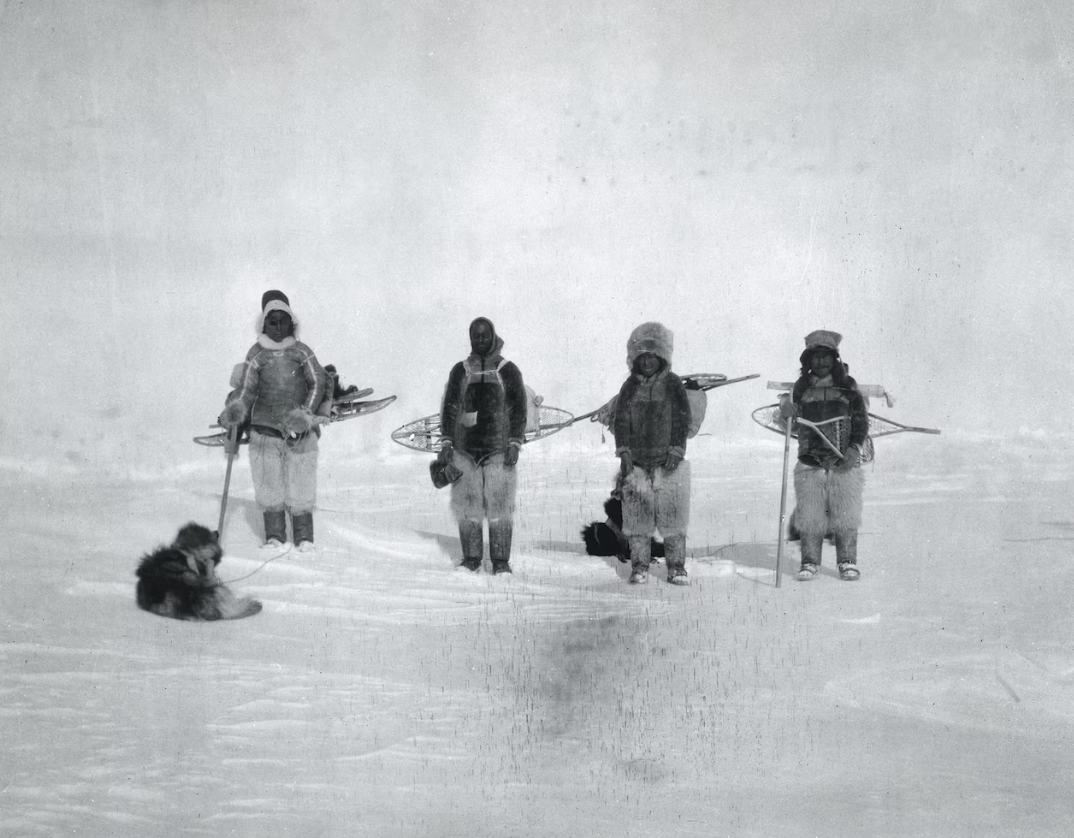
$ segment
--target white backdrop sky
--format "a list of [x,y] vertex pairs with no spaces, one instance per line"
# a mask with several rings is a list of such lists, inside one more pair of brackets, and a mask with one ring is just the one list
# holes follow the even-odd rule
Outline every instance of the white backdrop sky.
[[[0,1],[0,274],[3,278],[6,367],[0,449],[6,459],[59,457],[78,463],[174,461],[219,412],[231,367],[250,346],[260,294],[272,286],[288,292],[308,343],[349,382],[401,397],[382,417],[340,432],[379,449],[391,427],[436,409],[449,366],[467,352],[466,326],[477,314],[492,317],[528,382],[551,403],[580,415],[614,394],[625,375],[625,338],[640,321],[658,318],[676,332],[676,370],[792,379],[805,333],[821,326],[844,332],[844,356],[860,382],[885,384],[899,399],[891,419],[973,434],[1069,431],[1071,388],[1074,11],[1061,3],[896,0],[886,4],[789,0],[496,3],[323,0],[319,2]],[[730,438],[760,433],[747,414],[773,396],[755,381],[714,395],[706,430]]]

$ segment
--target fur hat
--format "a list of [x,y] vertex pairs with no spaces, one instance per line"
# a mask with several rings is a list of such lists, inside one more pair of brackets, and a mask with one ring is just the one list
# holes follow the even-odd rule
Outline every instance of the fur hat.
[[824,348],[829,349],[838,354],[839,346],[843,336],[833,331],[823,330],[816,330],[805,337],[806,349],[815,349]]
[[258,318],[256,329],[258,335],[263,334],[265,320],[268,314],[273,311],[284,311],[291,319],[294,332],[297,333],[298,322],[289,304],[289,298],[280,290],[269,290],[263,294],[261,302],[261,312]]
[[664,360],[670,368],[672,362],[673,342],[673,332],[659,322],[646,322],[634,329],[627,343],[627,364],[629,369],[633,370],[635,361],[641,354],[650,353]]

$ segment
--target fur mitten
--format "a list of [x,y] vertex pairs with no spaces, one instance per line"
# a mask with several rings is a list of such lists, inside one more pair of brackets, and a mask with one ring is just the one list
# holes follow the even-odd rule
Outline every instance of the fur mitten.
[[284,422],[285,430],[288,436],[293,435],[298,436],[306,433],[313,427],[314,419],[312,412],[304,408],[297,408],[289,412]]
[[221,415],[221,424],[225,426],[229,426],[241,424],[246,418],[246,408],[242,401],[236,400],[227,404],[224,411]]

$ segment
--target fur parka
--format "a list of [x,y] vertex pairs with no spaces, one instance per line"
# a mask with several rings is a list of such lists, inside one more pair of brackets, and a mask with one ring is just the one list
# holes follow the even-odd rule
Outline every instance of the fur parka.
[[[847,374],[838,385],[830,377],[820,381],[812,373],[799,377],[792,390],[792,399],[801,417],[813,423],[820,423],[835,418],[842,418],[846,421],[844,430],[833,441],[843,453],[851,444],[863,449],[868,432],[869,422],[866,404],[855,380]],[[798,458],[800,462],[813,465],[824,464],[832,458],[832,452],[814,431],[803,431],[798,434]]]
[[263,333],[247,354],[243,367],[240,387],[228,397],[228,410],[233,414],[240,412],[254,425],[272,429],[285,436],[291,431],[302,432],[309,430],[313,414],[324,399],[326,387],[326,374],[311,348],[291,337],[276,343]]
[[504,451],[509,445],[522,446],[528,417],[528,399],[521,373],[515,364],[504,359],[501,353],[503,342],[497,335],[492,351],[483,356],[473,353],[452,368],[442,401],[441,412],[441,431],[443,439],[478,462],[495,453]]

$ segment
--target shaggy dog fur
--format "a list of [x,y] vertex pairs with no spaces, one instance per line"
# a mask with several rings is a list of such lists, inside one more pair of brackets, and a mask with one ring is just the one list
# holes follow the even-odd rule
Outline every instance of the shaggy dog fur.
[[796,506],[793,516],[793,524],[800,533],[806,535],[819,535],[856,532],[861,524],[865,477],[863,469],[857,468],[843,472],[833,469],[828,471],[800,463],[794,469],[794,479]]
[[[622,532],[622,503],[617,491],[613,491],[612,495],[604,502],[604,508],[607,518],[605,522],[593,521],[580,532],[586,547],[587,554],[595,556],[616,556],[620,562],[630,562],[628,541]],[[663,558],[665,554],[663,542],[651,537],[651,558]]]
[[259,613],[263,607],[259,601],[248,598],[238,598],[216,577],[215,568],[222,556],[217,533],[195,523],[190,523],[180,529],[174,542],[168,547],[163,546],[142,557],[137,572],[136,600],[139,607],[154,614],[180,620],[205,621],[243,618]]

